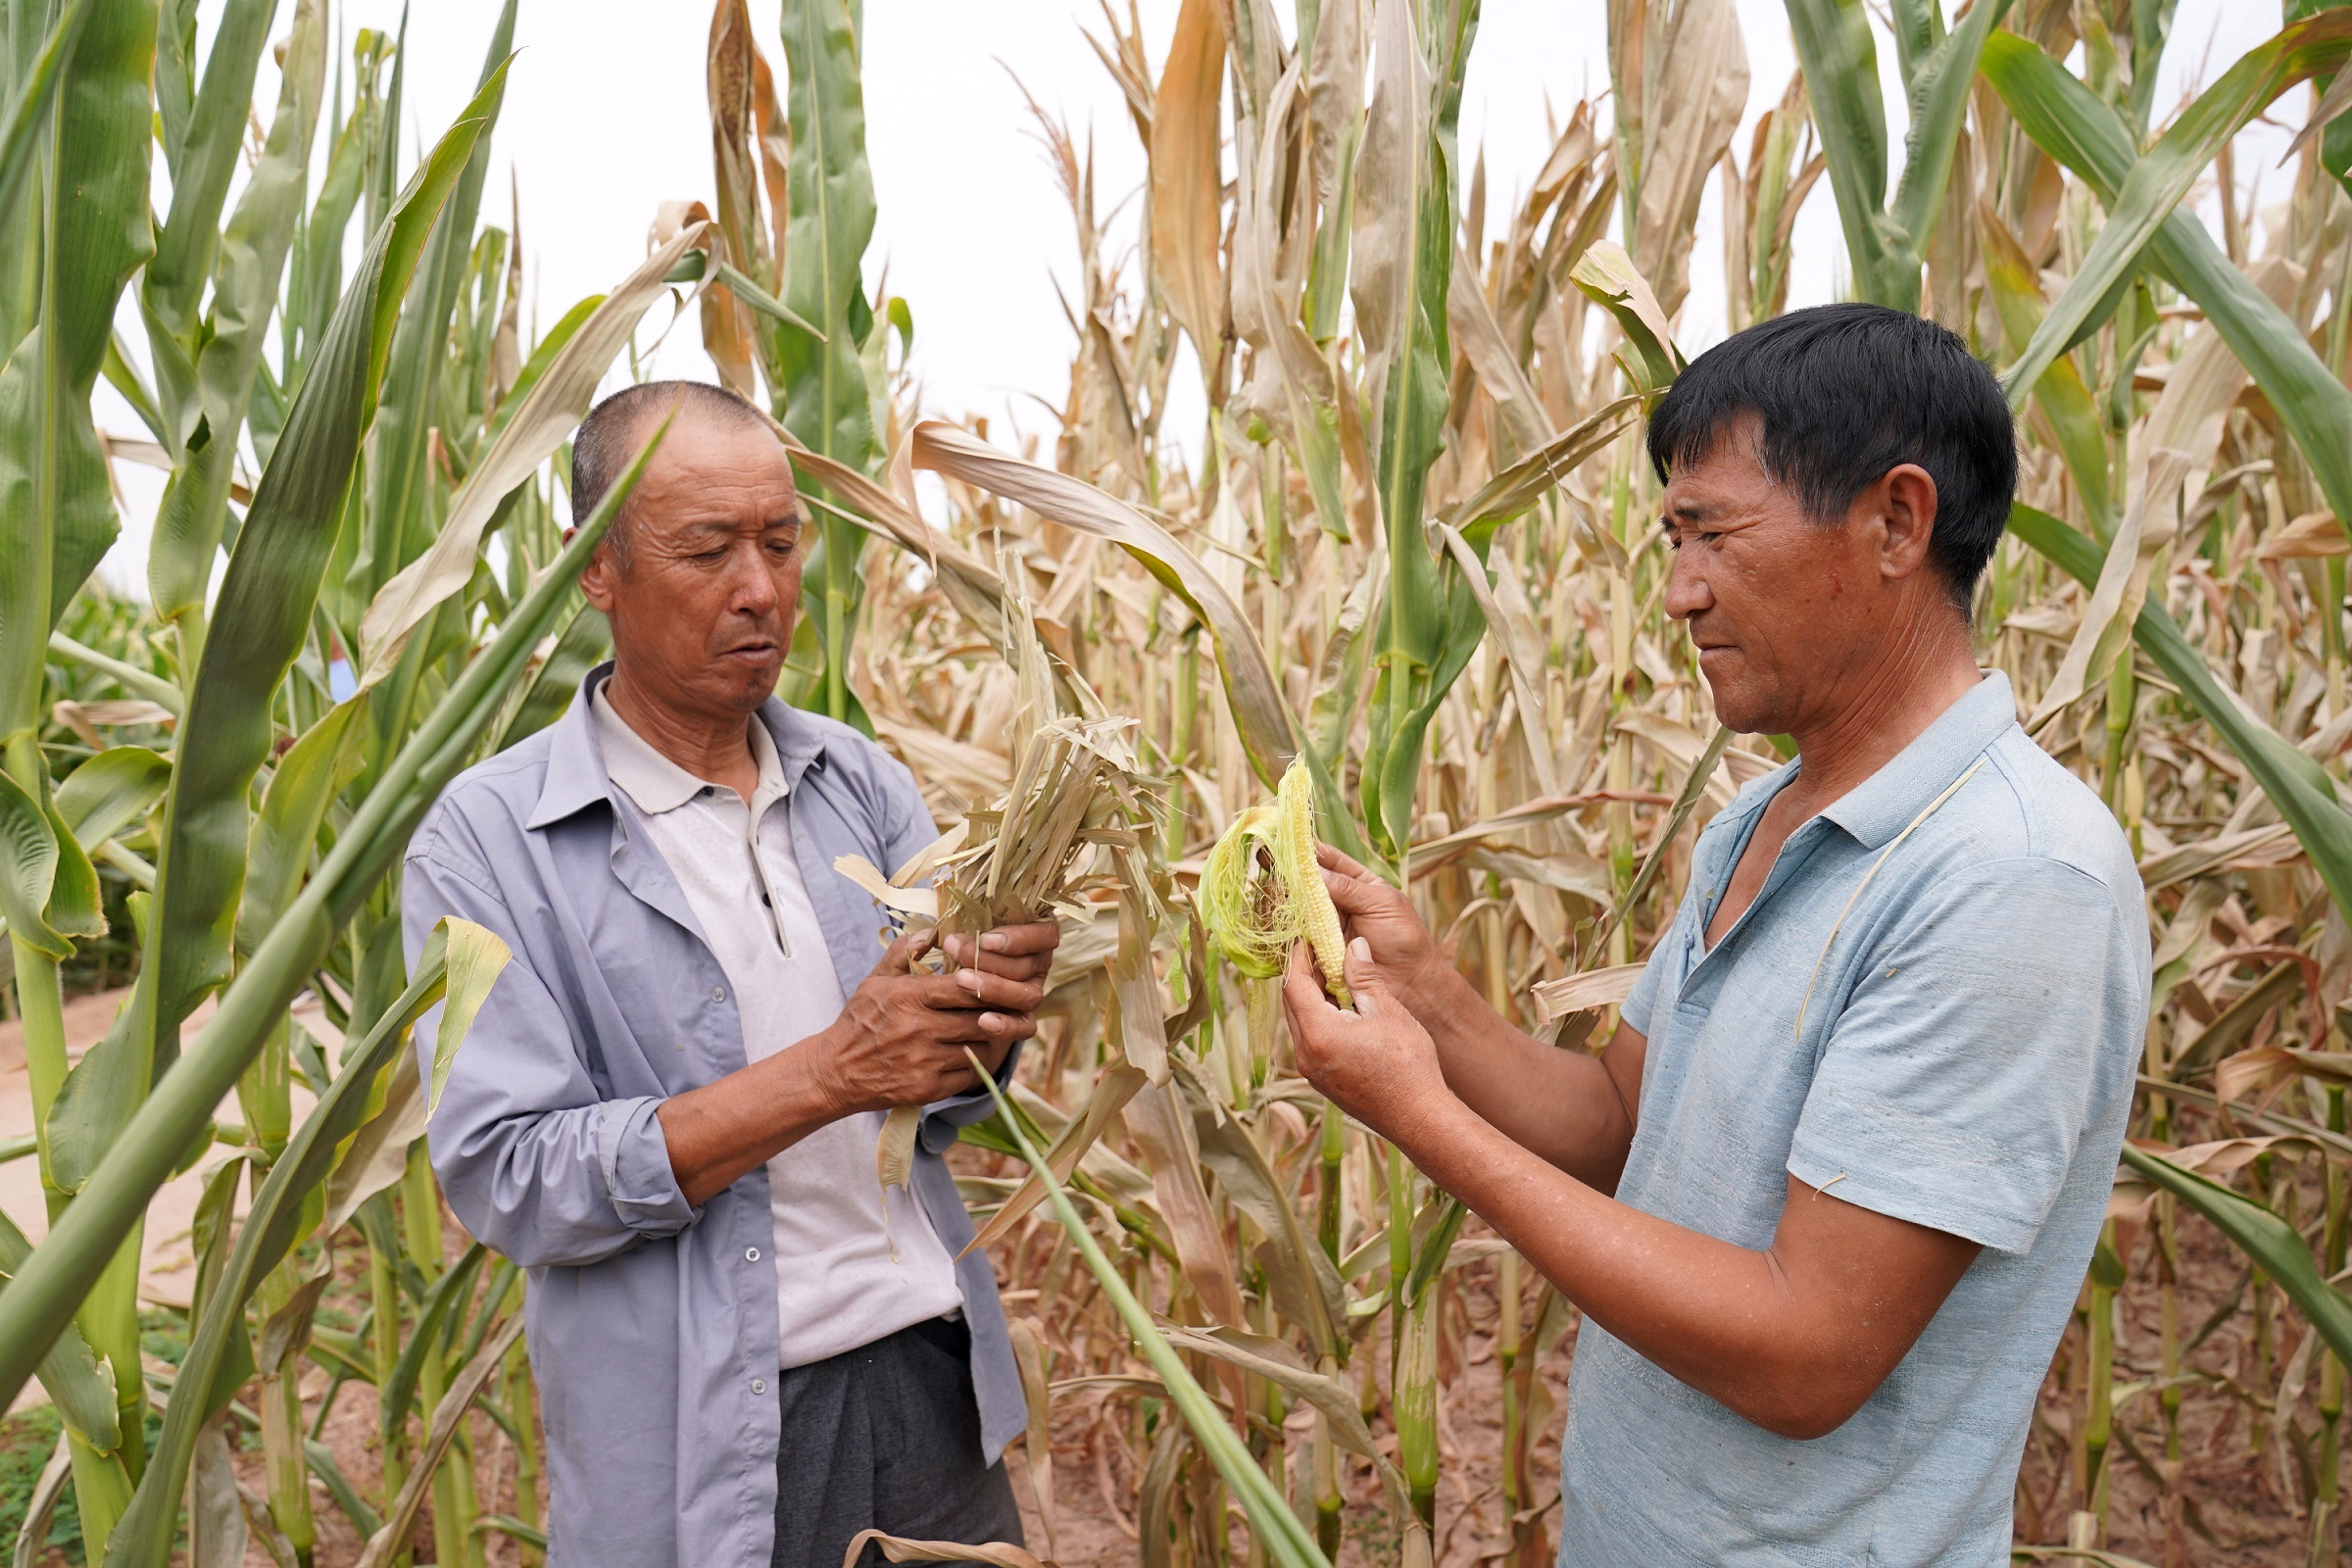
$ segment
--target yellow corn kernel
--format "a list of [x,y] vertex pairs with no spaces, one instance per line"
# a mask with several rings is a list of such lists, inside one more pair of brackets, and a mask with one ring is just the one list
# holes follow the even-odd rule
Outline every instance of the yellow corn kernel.
[[1316,858],[1311,779],[1301,760],[1294,760],[1280,782],[1278,794],[1278,831],[1276,851],[1282,876],[1294,905],[1298,928],[1309,943],[1328,991],[1340,1006],[1353,1005],[1344,974],[1345,942],[1338,913],[1323,881]]

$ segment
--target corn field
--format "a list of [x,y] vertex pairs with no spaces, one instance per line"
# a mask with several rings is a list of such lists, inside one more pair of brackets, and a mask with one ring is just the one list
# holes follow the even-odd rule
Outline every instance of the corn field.
[[[2021,418],[2022,493],[1976,608],[1982,662],[2006,670],[2040,743],[2108,801],[2140,855],[2158,973],[2139,1097],[2106,1232],[2044,1390],[2016,1493],[2019,1560],[2155,1564],[2338,1562],[2352,1269],[2352,820],[2344,572],[2352,535],[2352,8],[2290,4],[2283,29],[2180,105],[2155,100],[2173,11],[2155,0],[1787,0],[1801,71],[1745,137],[1750,73],[1731,0],[1608,0],[1608,90],[1564,107],[1530,188],[1495,192],[1457,128],[1477,0],[1183,0],[1164,39],[1108,4],[1091,33],[1149,161],[1143,191],[1098,192],[1091,147],[1039,113],[1077,244],[1069,386],[1051,448],[935,417],[905,361],[919,302],[870,294],[861,267],[875,220],[854,0],[717,1],[708,33],[711,170],[682,169],[638,267],[527,337],[522,251],[485,188],[517,13],[497,14],[474,101],[419,146],[404,122],[402,36],[340,30],[328,0],[226,0],[205,52],[187,0],[0,0],[0,953],[33,1115],[0,1159],[37,1161],[41,1211],[0,1217],[0,1392],[38,1384],[56,1413],[14,1560],[125,1565],[539,1561],[548,1539],[519,1276],[446,1216],[419,1140],[435,1090],[408,1037],[437,1001],[442,1060],[506,957],[478,928],[451,925],[412,972],[399,945],[399,854],[455,773],[554,719],[611,641],[572,584],[629,480],[565,541],[565,438],[641,329],[692,314],[721,376],[779,421],[817,529],[784,696],[865,728],[910,764],[940,821],[1012,837],[1016,752],[1084,745],[1118,819],[1050,876],[1066,927],[1043,1031],[956,1163],[1004,1285],[1031,1412],[1020,1481],[1039,1559],[1171,1564],[1549,1562],[1558,1408],[1575,1306],[1291,1069],[1271,982],[1228,963],[1199,916],[1208,848],[1298,760],[1326,837],[1400,883],[1493,1004],[1567,1051],[1597,1046],[1682,890],[1694,829],[1782,751],[1718,729],[1665,587],[1642,416],[1698,345],[1677,341],[1693,270],[1720,269],[1734,329],[1785,310],[1798,210],[1835,203],[1851,295],[1934,316],[2000,371]],[[119,528],[110,466],[166,470],[143,605],[91,580]],[[151,1202],[194,1173],[188,1298],[141,1308]],[[2301,132],[2257,211],[2232,144],[2258,116]],[[127,986],[102,1040],[69,1052],[68,999]],[[1896,156],[1877,58],[1891,41],[1911,128]],[[145,429],[100,429],[90,409],[101,376]],[[1723,254],[1698,255],[1698,208],[1719,189]],[[252,101],[274,41],[278,98]]]

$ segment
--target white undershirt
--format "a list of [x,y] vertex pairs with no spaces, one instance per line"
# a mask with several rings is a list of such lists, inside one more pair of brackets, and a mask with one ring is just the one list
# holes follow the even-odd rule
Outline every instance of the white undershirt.
[[[611,709],[600,683],[592,701],[608,774],[640,809],[656,849],[673,875],[737,999],[747,1060],[755,1062],[796,1046],[834,1023],[846,1001],[792,848],[789,791],[769,732],[756,717],[748,727],[760,779],[749,808],[734,788],[702,781],[657,751]],[[908,1189],[881,1189],[874,1161],[884,1113],[872,1110],[827,1124],[768,1160],[782,1368],[805,1365],[864,1346],[917,1322],[957,1312],[962,1304],[953,1261]]]

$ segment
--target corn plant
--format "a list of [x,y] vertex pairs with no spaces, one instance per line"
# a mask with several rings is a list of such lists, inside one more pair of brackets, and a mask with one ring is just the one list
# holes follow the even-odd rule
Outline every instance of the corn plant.
[[[498,957],[462,929],[410,973],[398,947],[397,849],[442,779],[552,718],[605,641],[568,580],[614,500],[565,548],[543,466],[667,278],[689,283],[719,372],[777,416],[823,535],[786,695],[863,723],[910,763],[944,821],[1011,802],[1045,666],[1081,722],[1133,720],[1120,771],[1166,806],[1125,829],[1131,875],[1077,887],[1043,1032],[959,1168],[1018,1314],[1040,1522],[1070,1523],[1076,1443],[1146,1564],[1454,1557],[1548,1562],[1544,1448],[1575,1308],[1293,1071],[1256,955],[1230,962],[1191,910],[1265,909],[1262,801],[1285,776],[1323,833],[1400,883],[1490,1002],[1571,1050],[1598,1043],[1686,879],[1690,829],[1781,754],[1721,731],[1663,596],[1640,414],[1680,368],[1698,194],[1720,174],[1734,324],[1785,309],[1795,214],[1827,183],[1857,294],[1935,315],[2005,372],[2024,439],[2020,504],[1977,604],[1983,662],[2007,671],[2043,747],[2101,793],[2141,853],[2157,1002],[2123,1183],[2029,1441],[2017,1523],[2026,1555],[2186,1563],[2210,1512],[2253,1508],[2308,1563],[2337,1560],[2352,1219],[2342,1006],[2352,989],[2344,596],[2352,494],[2350,11],[2309,7],[2175,113],[2154,96],[2171,12],[2129,0],[1898,5],[1888,17],[1913,128],[1893,193],[1871,26],[1861,6],[1790,0],[1800,71],[1741,153],[1745,46],[1722,0],[1623,0],[1608,9],[1609,97],[1567,106],[1530,188],[1494,194],[1457,120],[1477,10],[1462,0],[1181,5],[1164,43],[1110,10],[1094,39],[1149,160],[1132,255],[1115,247],[1082,149],[1041,119],[1079,242],[1071,377],[1050,446],[925,418],[903,372],[907,304],[868,293],[858,7],[718,3],[709,37],[712,199],[673,214],[640,270],[524,343],[514,238],[481,222],[481,163],[513,32],[499,20],[478,99],[416,169],[399,159],[400,40],[365,32],[334,62],[323,6],[298,4],[251,170],[231,177],[270,7],[231,3],[202,62],[186,7],[11,0],[3,54],[0,422],[0,904],[39,1119],[49,1228],[38,1249],[0,1227],[0,1368],[45,1381],[69,1433],[48,1494],[72,1485],[93,1551],[158,1563],[185,1507],[195,1561],[234,1560],[249,1530],[283,1561],[316,1557],[322,1494],[378,1565],[400,1558],[429,1498],[438,1562],[544,1540],[515,1274],[448,1232],[416,1137],[432,1084],[404,1036],[439,993],[444,1054]],[[148,1455],[133,1295],[142,1211],[172,1169],[210,1159],[188,1352]],[[111,528],[105,461],[170,470],[144,616],[80,587]],[[113,1034],[68,1070],[59,999],[120,948],[138,980]],[[378,1481],[357,1486],[319,1434],[351,1383],[374,1388]],[[2231,160],[2236,132],[2314,104],[2263,210]],[[335,1245],[368,1261],[354,1329],[320,1319]],[[1166,427],[1186,339],[1208,415],[1197,432]],[[139,413],[148,441],[90,423],[100,374]],[[1492,1462],[1456,1442],[1480,1387],[1499,1409]],[[265,1485],[245,1504],[224,1437],[259,1433]],[[344,1044],[315,1040],[287,1012],[307,989]],[[162,147],[172,196],[150,220],[148,148]],[[2219,1246],[2243,1260],[2233,1292],[2197,1272]],[[2218,227],[2183,206],[2211,168]],[[913,468],[941,477],[945,512],[918,507]],[[785,82],[757,42],[773,17]]]
[[[446,1053],[502,962],[468,927],[412,978],[402,960],[393,871],[414,822],[458,768],[552,718],[604,635],[570,585],[644,462],[564,546],[541,470],[701,230],[680,233],[609,296],[583,302],[536,345],[522,343],[511,236],[476,222],[513,33],[514,7],[496,17],[477,96],[412,171],[398,160],[398,42],[362,30],[328,96],[330,16],[311,0],[292,8],[274,119],[240,186],[239,153],[273,4],[232,3],[199,60],[191,8],[86,3],[10,8],[9,36],[42,45],[10,82],[11,351],[0,380],[7,711],[0,728],[0,894],[33,1096],[47,1239],[28,1249],[12,1223],[1,1311],[11,1392],[38,1374],[65,1416],[72,1482],[90,1559],[162,1564],[188,1500],[198,1561],[238,1561],[250,1527],[281,1561],[313,1559],[315,1479],[384,1560],[403,1555],[428,1487],[439,1561],[482,1558],[469,1414],[479,1403],[521,1455],[534,1450],[514,1269],[447,1255],[440,1200],[416,1144],[431,1090],[412,1071],[406,1032],[421,1008],[444,1002]],[[143,1212],[161,1183],[207,1158],[187,1363],[161,1384],[141,1365],[136,1297]],[[66,614],[115,530],[109,457],[169,470],[153,542],[144,653],[89,645],[88,617]],[[109,1034],[68,1067],[59,965],[102,927],[101,869],[129,892],[138,978]],[[384,1470],[372,1502],[341,1473],[297,1387],[305,1364],[376,1388]],[[343,1336],[316,1321],[347,1225],[369,1255],[370,1324]],[[244,1506],[219,1432],[229,1411],[260,1432],[267,1494]],[[103,373],[148,427],[149,443],[95,429],[89,396]],[[287,1010],[306,992],[346,1043],[335,1059]],[[159,141],[172,175],[170,207],[151,220],[146,150]],[[118,295],[137,281],[142,346],[113,332]],[[497,1526],[537,1541],[535,1489]],[[168,1393],[157,1450],[142,1436],[151,1384]],[[346,278],[343,239],[357,220],[368,243]],[[219,1005],[182,1051],[182,1026],[208,997]],[[156,743],[108,744],[101,724]],[[318,1106],[296,1123],[297,1084]]]
[[[1644,520],[1656,491],[1634,441],[1640,406],[1673,377],[1696,190],[1721,168],[1735,320],[1784,309],[1794,212],[1828,173],[1857,292],[1937,315],[2008,373],[2028,448],[2020,508],[1979,604],[1984,660],[2008,671],[2044,745],[2102,792],[2146,857],[2161,1002],[2123,1204],[2105,1242],[2044,1398],[2071,1410],[2072,1461],[2030,1449],[2020,1540],[2099,1550],[2141,1457],[2177,1562],[2193,1502],[2181,1432],[2200,1402],[2238,1397],[2188,1358],[2250,1318],[2267,1345],[2315,1348],[2264,1362],[2265,1426],[2286,1432],[2278,1489],[2314,1560],[2332,1560],[2344,1246],[2337,901],[2342,693],[2342,402],[2349,213],[2341,187],[2341,12],[2300,17],[2166,124],[2151,90],[2169,21],[2128,6],[1897,10],[1894,35],[1914,128],[1893,195],[1870,31],[1860,7],[1790,9],[1802,66],[1741,160],[1732,148],[1745,60],[1727,8],[1612,8],[1612,105],[1576,105],[1538,179],[1498,226],[1448,120],[1472,17],[1445,6],[1183,7],[1159,62],[1123,17],[1095,39],[1151,157],[1135,263],[1110,256],[1086,157],[1047,122],[1082,251],[1070,390],[1054,446],[1012,455],[892,407],[887,441],[947,479],[948,515],[923,519],[906,490],[836,496],[879,534],[917,552],[993,547],[1026,582],[1041,637],[1141,725],[1146,756],[1172,779],[1171,863],[1200,866],[1202,907],[1230,906],[1262,792],[1295,755],[1313,775],[1327,832],[1398,877],[1495,1004],[1570,1044],[1598,1039],[1681,884],[1688,828],[1780,757],[1760,739],[1726,743],[1659,598],[1666,564]],[[1170,1002],[1208,1001],[1169,1041],[1179,1115],[1143,1091],[1104,1099],[1122,1069],[1081,986],[980,1142],[1066,1181],[1073,1217],[1316,1531],[1322,1550],[1445,1510],[1442,1391],[1465,1331],[1448,1302],[1491,1292],[1505,1443],[1487,1539],[1521,1563],[1547,1560],[1536,1450],[1554,1404],[1544,1368],[1575,1313],[1302,1087],[1250,997],[1263,955],[1195,974],[1180,937],[1161,938]],[[966,1179],[1013,1286],[1037,1290],[1062,1422],[1121,1473],[1146,1561],[1224,1561],[1228,1475],[1152,1400],[1158,1347],[1090,1296],[1093,1263],[1036,1210],[1033,1176]],[[873,723],[953,811],[999,789],[1006,679],[971,647],[972,582],[876,558],[866,584]],[[2240,209],[2220,245],[2178,203],[2246,120],[2307,78],[2323,95],[2261,253]],[[2255,1282],[2200,1331],[2183,1320],[2182,1231],[2203,1222],[2256,1260]],[[1323,1401],[1336,1387],[1396,1431],[1394,1524],[1373,1528],[1348,1487],[1383,1474],[1350,1454]],[[1163,418],[1178,338],[1193,340],[1211,413],[1189,468],[1169,460]],[[2123,1306],[2145,1292],[2159,1326],[2135,1350]],[[2081,78],[2055,64],[2080,37],[2091,63]]]

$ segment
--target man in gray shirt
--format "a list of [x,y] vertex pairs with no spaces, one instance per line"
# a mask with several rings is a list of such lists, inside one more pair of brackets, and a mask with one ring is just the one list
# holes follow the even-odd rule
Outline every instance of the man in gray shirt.
[[1548,1050],[1499,1018],[1445,961],[1402,896],[1327,850],[1328,884],[1349,926],[1353,1013],[1331,1007],[1309,968],[1295,964],[1285,995],[1302,1070],[1482,1215],[1583,1309],[1563,1442],[1561,1563],[1577,1567],[1854,1564],[1988,1568],[2008,1562],[2014,1483],[2036,1394],[2088,1264],[2112,1184],[2148,1013],[2150,953],[2141,889],[2127,840],[2097,798],[2021,732],[2008,680],[1975,667],[1967,606],[2002,530],[2016,478],[2012,423],[1998,384],[1944,328],[1878,306],[1801,310],[1738,335],[1690,365],[1654,413],[1649,433],[1674,557],[1665,604],[1689,628],[1721,723],[1794,738],[1799,760],[1750,784],[1699,836],[1687,892],[1599,1056]]
[[[486,925],[514,951],[455,1063],[428,1131],[432,1161],[453,1209],[475,1237],[529,1269],[528,1340],[548,1438],[553,1568],[837,1565],[859,1528],[958,1543],[1020,1542],[1020,1523],[999,1454],[1025,1423],[1025,1405],[992,1273],[941,1156],[962,1124],[987,1113],[965,1049],[997,1069],[1031,1032],[1057,931],[1050,920],[950,941],[944,973],[913,970],[921,940],[883,945],[884,911],[832,867],[847,853],[895,869],[933,840],[935,828],[906,770],[858,732],[776,700],[808,548],[787,454],[755,408],[712,386],[652,382],[606,400],[574,436],[571,502],[584,518],[668,413],[669,432],[580,581],[612,624],[614,662],[590,672],[564,719],[457,779],[416,832],[408,854],[403,913],[411,957],[445,914]],[[910,1186],[884,1190],[875,1154],[886,1110],[925,1104]]]

